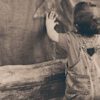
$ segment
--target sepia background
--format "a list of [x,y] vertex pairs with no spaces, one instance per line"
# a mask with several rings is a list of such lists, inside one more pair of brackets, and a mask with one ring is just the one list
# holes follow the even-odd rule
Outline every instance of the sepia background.
[[65,65],[61,63],[59,59],[65,58],[67,57],[67,53],[63,50],[55,43],[48,38],[46,30],[45,21],[45,16],[46,12],[48,12],[52,10],[56,11],[58,15],[57,21],[59,21],[59,25],[54,29],[59,32],[65,33],[68,31],[72,31],[73,29],[73,9],[76,3],[80,2],[81,1],[90,1],[97,5],[97,9],[95,11],[99,16],[100,14],[99,12],[100,8],[100,1],[98,0],[0,0],[0,66],[1,64],[0,71],[0,100],[62,100],[62,98],[64,94],[65,85],[64,80],[65,80],[64,73],[64,67]]

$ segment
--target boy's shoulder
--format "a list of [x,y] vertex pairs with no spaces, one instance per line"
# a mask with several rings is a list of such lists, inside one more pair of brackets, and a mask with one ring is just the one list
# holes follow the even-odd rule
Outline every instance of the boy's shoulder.
[[59,34],[59,40],[58,44],[59,44],[64,47],[67,48],[70,46],[74,45],[78,45],[75,43],[79,42],[77,41],[78,39],[77,35],[73,32],[70,31],[70,32]]

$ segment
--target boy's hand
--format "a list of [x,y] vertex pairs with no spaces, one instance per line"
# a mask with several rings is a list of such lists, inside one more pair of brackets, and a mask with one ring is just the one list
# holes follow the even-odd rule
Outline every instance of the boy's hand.
[[47,31],[53,31],[55,26],[59,23],[57,22],[55,22],[57,17],[57,15],[54,11],[50,11],[52,12],[46,14],[46,23]]
[[59,23],[57,22],[55,22],[57,17],[56,13],[54,11],[50,11],[52,12],[46,14],[46,23],[47,33],[50,39],[56,42],[60,41],[59,40],[59,34],[55,31],[54,27]]

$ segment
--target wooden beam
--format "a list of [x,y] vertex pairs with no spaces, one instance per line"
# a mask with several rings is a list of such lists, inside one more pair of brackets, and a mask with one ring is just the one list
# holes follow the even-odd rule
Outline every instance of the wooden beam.
[[0,68],[0,100],[49,100],[54,98],[58,98],[56,99],[63,97],[64,93],[65,86],[64,79],[65,81],[64,70],[64,64],[59,60],[55,61],[51,61],[38,64],[28,65],[9,65],[1,67]]

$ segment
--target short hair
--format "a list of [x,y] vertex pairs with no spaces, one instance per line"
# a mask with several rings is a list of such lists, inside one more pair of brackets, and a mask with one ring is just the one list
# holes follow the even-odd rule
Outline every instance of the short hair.
[[88,2],[80,2],[76,4],[74,10],[74,14],[76,14],[82,11],[87,11],[88,10],[90,6]]
[[92,18],[93,16],[93,14],[90,9],[91,6],[90,5],[88,2],[80,2],[76,4],[74,10],[74,24],[77,24],[77,19],[79,21],[80,20],[81,22],[80,17],[81,19],[81,14],[84,13],[85,13],[86,16],[85,17],[87,16],[88,18],[88,16]]

